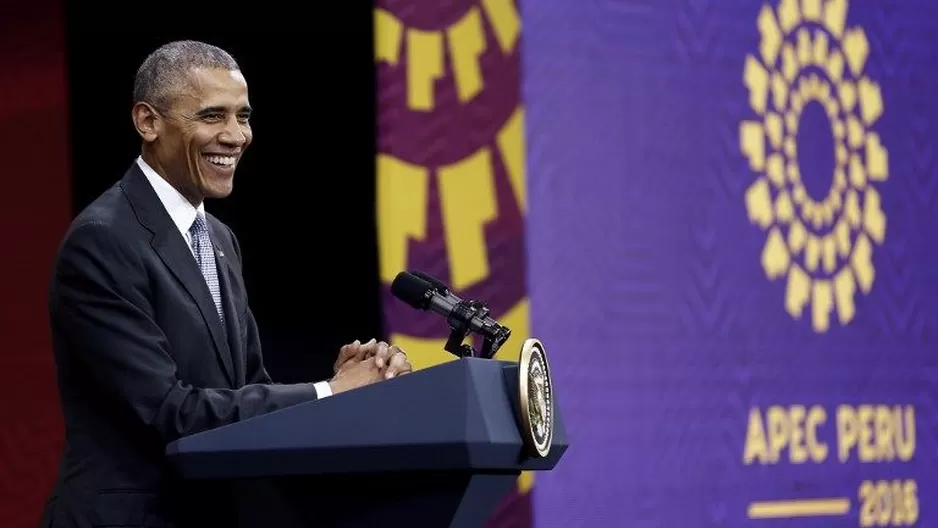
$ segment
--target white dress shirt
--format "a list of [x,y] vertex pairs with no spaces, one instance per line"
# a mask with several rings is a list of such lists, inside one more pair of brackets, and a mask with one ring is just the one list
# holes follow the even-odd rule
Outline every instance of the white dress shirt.
[[[185,241],[190,250],[194,253],[191,242],[189,230],[198,213],[204,214],[204,204],[200,203],[198,207],[194,207],[185,197],[162,177],[139,156],[136,161]],[[321,381],[314,384],[318,398],[324,398],[333,395],[328,381]]]

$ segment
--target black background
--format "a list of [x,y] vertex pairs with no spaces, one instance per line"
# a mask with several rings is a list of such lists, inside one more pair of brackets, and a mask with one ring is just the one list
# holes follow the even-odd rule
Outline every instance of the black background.
[[242,246],[248,295],[259,325],[268,369],[276,381],[314,381],[331,376],[331,367],[340,346],[355,339],[382,338],[375,219],[375,96],[371,2],[339,2],[310,9],[308,14],[283,9],[284,3],[258,2],[241,11],[232,4],[195,8],[179,2],[115,3],[93,16],[84,3],[68,2],[66,10],[72,141],[73,215],[121,177],[139,152],[139,139],[131,125],[132,86],[137,67],[153,49],[173,39],[198,39],[223,47],[237,59],[248,81],[254,139],[237,170],[233,195],[224,200],[206,202],[206,208],[232,227]]

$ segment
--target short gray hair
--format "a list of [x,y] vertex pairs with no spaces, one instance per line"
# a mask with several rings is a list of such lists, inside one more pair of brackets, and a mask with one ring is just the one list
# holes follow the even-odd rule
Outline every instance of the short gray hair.
[[191,69],[198,68],[221,68],[233,71],[240,70],[238,63],[229,53],[216,46],[194,40],[183,40],[167,43],[154,51],[143,61],[136,74],[133,94],[134,102],[145,102],[154,106],[159,110],[164,111],[171,105],[175,90],[183,86]]

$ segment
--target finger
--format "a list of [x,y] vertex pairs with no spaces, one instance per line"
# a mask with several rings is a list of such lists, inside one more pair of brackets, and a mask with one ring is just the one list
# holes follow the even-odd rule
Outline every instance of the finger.
[[389,357],[392,355],[389,348],[388,344],[382,341],[377,344],[375,356],[376,361],[376,365],[380,368],[384,368],[387,366]]
[[[356,346],[350,348],[350,353],[346,360],[353,359],[361,361],[374,354],[376,343],[375,339],[372,339],[365,343],[361,343]],[[355,343],[360,343],[357,339]]]
[[395,374],[394,378],[407,375],[413,371],[413,367],[409,361],[405,360],[403,365],[401,367]]
[[406,355],[402,352],[397,352],[391,357],[388,368],[385,373],[386,379],[391,379],[397,375],[409,365]]
[[363,359],[372,355],[376,352],[378,343],[375,338],[373,338],[360,346],[358,355],[359,359]]
[[[406,355],[403,350],[399,347],[395,345],[389,345],[388,356],[392,358],[398,355],[403,355],[406,361]],[[387,363],[390,365],[390,362]]]
[[405,364],[402,368],[398,373],[397,376],[405,375],[411,373],[413,370],[412,364],[408,361],[405,361]]
[[352,355],[355,353],[353,349],[358,346],[358,339],[356,341],[350,344],[343,345],[340,349],[339,353],[333,367],[335,373],[341,368],[341,367],[348,359]]
[[360,345],[355,355],[350,357],[349,359],[358,362],[363,361],[368,358],[373,357],[376,351],[377,345],[375,338],[365,343]]
[[376,358],[373,356],[371,356],[361,362],[360,365],[362,365],[368,373],[366,377],[372,381],[369,382],[373,382],[380,381],[383,377],[383,370],[377,366]]
[[401,373],[400,368],[404,368],[400,365],[407,365],[411,364],[407,360],[407,353],[402,350],[400,346],[394,345],[391,348],[391,357],[398,356],[403,357],[403,360],[397,360],[399,361],[403,361],[403,363],[398,363],[399,368],[398,371],[394,374],[395,376]]
[[352,343],[346,345],[342,347],[334,365],[334,372],[341,368],[344,364],[351,360],[360,361],[367,357],[369,352],[374,348],[375,340],[373,339],[370,341],[361,345],[360,340],[356,340]]

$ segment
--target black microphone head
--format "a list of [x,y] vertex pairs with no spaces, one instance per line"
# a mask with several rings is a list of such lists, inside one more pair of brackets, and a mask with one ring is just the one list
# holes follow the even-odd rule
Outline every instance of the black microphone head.
[[428,309],[430,300],[430,294],[434,289],[432,285],[426,281],[408,272],[404,271],[397,275],[391,285],[391,292],[393,296],[403,301],[413,307],[422,310]]
[[429,284],[439,293],[443,295],[449,295],[450,291],[447,285],[435,277],[421,270],[413,270],[411,274],[425,281]]

